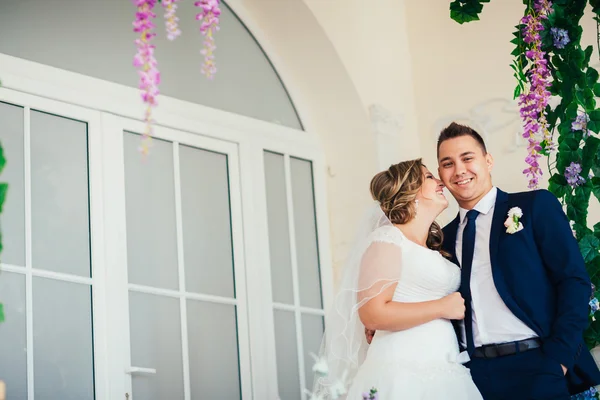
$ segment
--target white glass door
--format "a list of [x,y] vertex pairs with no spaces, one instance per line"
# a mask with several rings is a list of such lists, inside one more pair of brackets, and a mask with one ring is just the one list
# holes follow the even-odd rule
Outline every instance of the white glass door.
[[267,210],[273,320],[276,354],[278,393],[280,400],[302,400],[306,398],[305,389],[312,389],[313,381],[313,359],[310,354],[318,354],[324,330],[324,312],[319,240],[315,198],[315,183],[313,165],[311,160],[269,151],[263,151]]
[[138,152],[143,124],[123,118],[106,117],[104,125],[112,148],[120,147],[110,174],[116,192],[125,194],[111,199],[113,211],[122,216],[116,233],[123,243],[111,268],[112,282],[122,281],[121,294],[114,302],[124,316],[114,325],[120,327],[115,335],[124,343],[120,371],[125,377],[123,398],[144,400],[225,398],[232,399],[250,398],[251,394],[241,211],[241,202],[237,145],[171,129],[157,127],[148,157]]
[[105,398],[106,369],[103,328],[105,324],[103,299],[104,281],[102,214],[99,154],[100,113],[62,103],[3,89],[0,93],[0,137],[7,163],[0,180],[10,185],[1,220],[4,249],[0,277],[0,299],[5,305],[5,322],[0,325],[0,378],[6,382],[8,399],[27,400],[59,399],[88,400]]

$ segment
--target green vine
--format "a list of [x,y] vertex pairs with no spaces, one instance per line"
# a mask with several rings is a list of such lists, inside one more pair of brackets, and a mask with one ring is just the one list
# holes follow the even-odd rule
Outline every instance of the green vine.
[[[0,183],[0,214],[2,213],[5,200],[8,189],[8,183]],[[0,172],[1,174],[6,164],[6,160],[3,149],[2,145],[0,143]],[[0,323],[4,321],[5,318],[3,305],[0,301]],[[2,237],[0,232],[0,253],[3,249],[2,242]],[[1,80],[0,82],[0,88],[2,85]]]
[[[551,77],[551,85],[548,89],[551,95],[560,100],[559,105],[546,107],[548,129],[551,133],[554,144],[542,142],[539,154],[546,156],[550,175],[548,188],[565,206],[567,216],[571,223],[589,274],[595,289],[592,300],[600,296],[600,222],[595,224],[591,230],[588,226],[588,208],[592,194],[600,201],[600,110],[595,99],[600,96],[599,73],[589,65],[593,49],[591,45],[584,49],[581,46],[582,29],[580,22],[587,4],[591,5],[596,21],[600,24],[600,0],[555,0],[553,4],[553,10],[546,19],[542,19],[544,30],[540,32],[542,47]],[[523,38],[523,24],[515,27],[514,37],[511,41],[515,46],[512,52],[514,59],[511,65],[517,84],[513,92],[514,99],[530,88],[530,74],[534,66],[525,55],[530,48]],[[482,1],[454,1],[450,6],[451,18],[460,23],[477,20],[482,8]],[[590,325],[584,334],[587,345],[592,348],[600,344],[600,319],[596,320],[593,315],[597,308],[592,307]],[[567,31],[568,43],[557,47],[551,28]],[[531,1],[525,0],[525,15],[536,15]],[[584,123],[581,129],[573,128],[576,120]],[[573,175],[573,165],[577,165],[582,170]]]

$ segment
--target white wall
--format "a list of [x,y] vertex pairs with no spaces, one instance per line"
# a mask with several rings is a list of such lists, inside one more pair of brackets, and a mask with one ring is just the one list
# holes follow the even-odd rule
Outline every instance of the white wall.
[[[425,158],[431,165],[435,163],[436,138],[441,128],[451,120],[458,119],[471,125],[484,135],[490,151],[496,160],[493,173],[494,183],[505,191],[527,191],[527,179],[521,172],[525,169],[526,143],[521,138],[522,127],[516,102],[512,102],[512,94],[516,83],[509,65],[512,61],[513,46],[510,42],[514,28],[522,17],[525,6],[519,1],[493,1],[484,5],[481,20],[461,25],[450,19],[447,0],[433,0],[425,2],[417,0],[406,0],[407,25],[416,97],[417,116],[421,135],[421,147]],[[584,32],[582,42],[585,46],[593,44],[595,49],[591,62],[598,64],[597,46],[595,41],[596,27],[589,9],[582,21]],[[600,210],[594,197],[593,206],[588,220],[591,226],[600,219]],[[442,219],[447,220],[454,216],[457,208],[454,203]],[[546,188],[547,172],[540,187]]]
[[319,171],[327,174],[329,214],[334,268],[338,269],[354,236],[358,220],[370,199],[368,188],[369,180],[377,170],[375,142],[370,132],[369,118],[359,95],[349,75],[332,44],[308,7],[302,1],[276,0],[230,0],[229,4],[245,23],[264,48],[289,90],[306,130],[318,133],[321,139],[328,166],[327,171]]
[[404,2],[396,0],[379,0],[370,2],[368,8],[362,1],[332,0],[304,0],[329,38],[356,88],[364,108],[369,112],[377,145],[378,166],[380,170],[400,161],[419,157],[421,153],[414,91],[411,57],[406,27],[406,14]]

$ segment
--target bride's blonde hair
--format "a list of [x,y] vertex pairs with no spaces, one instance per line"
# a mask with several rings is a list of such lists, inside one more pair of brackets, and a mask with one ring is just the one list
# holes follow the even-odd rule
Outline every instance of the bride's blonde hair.
[[[382,210],[389,220],[394,224],[405,224],[414,218],[417,212],[416,197],[423,183],[422,159],[411,160],[392,165],[386,170],[378,173],[371,179],[370,189],[373,199],[379,202]],[[428,236],[426,241],[427,247],[433,250],[438,251],[445,257],[449,257],[448,253],[442,250],[443,233],[439,225],[434,221],[430,227]]]

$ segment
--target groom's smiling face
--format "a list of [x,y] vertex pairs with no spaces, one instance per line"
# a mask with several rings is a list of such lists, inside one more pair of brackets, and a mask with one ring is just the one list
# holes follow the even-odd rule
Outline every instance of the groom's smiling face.
[[491,172],[493,165],[493,159],[474,138],[468,135],[464,135],[443,141],[439,147],[438,162],[439,166],[438,170],[440,178],[462,208],[471,209],[487,194],[492,187]]

